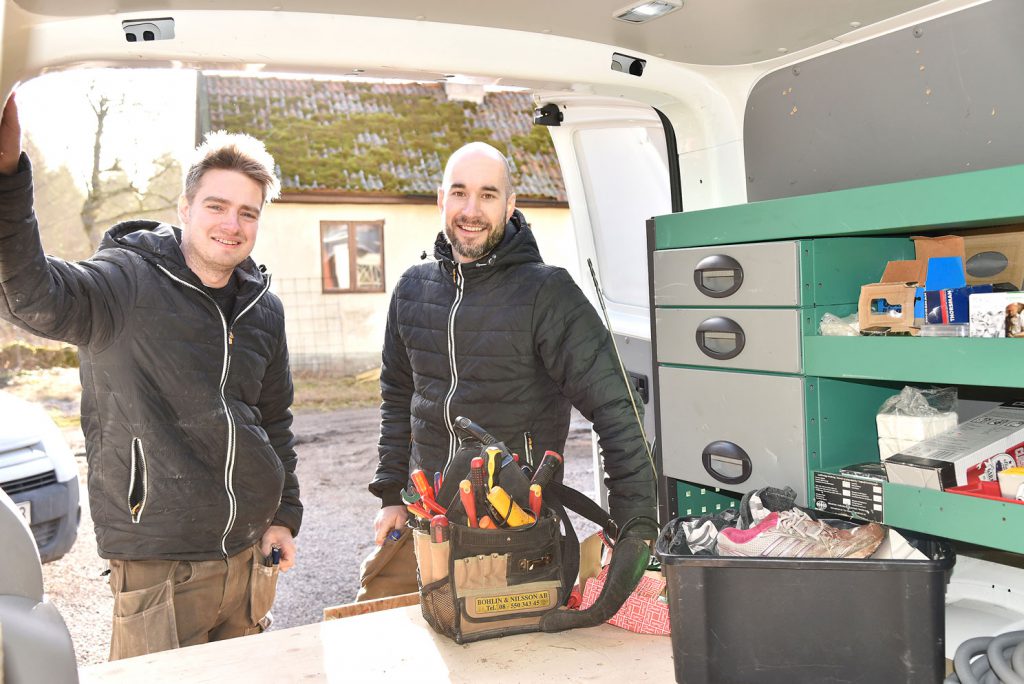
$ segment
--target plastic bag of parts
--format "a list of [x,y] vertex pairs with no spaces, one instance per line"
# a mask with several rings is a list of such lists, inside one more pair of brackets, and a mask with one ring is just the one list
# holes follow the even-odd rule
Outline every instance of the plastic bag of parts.
[[913,386],[906,386],[899,394],[889,398],[882,405],[878,412],[880,414],[890,414],[921,417],[935,415],[941,413],[955,413],[957,409],[957,387],[941,387],[921,389]]
[[956,387],[925,389],[907,386],[898,394],[885,401],[876,416],[880,459],[884,461],[890,457],[924,440],[956,427],[958,422],[957,407],[957,392]]
[[822,317],[819,327],[820,334],[826,336],[859,336],[859,329],[858,314],[854,313],[848,316],[842,318],[830,313],[825,313]]

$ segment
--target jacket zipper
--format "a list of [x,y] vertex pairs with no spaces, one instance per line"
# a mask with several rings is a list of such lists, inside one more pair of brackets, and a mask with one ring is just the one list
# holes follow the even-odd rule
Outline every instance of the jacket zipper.
[[457,291],[448,318],[447,335],[449,364],[452,380],[444,405],[444,418],[449,438],[449,446],[447,460],[443,469],[445,473],[455,454],[458,440],[453,425],[453,421],[450,411],[451,403],[458,386],[458,371],[456,361],[455,336],[455,318],[464,294],[465,281],[462,271],[462,265],[457,263],[451,275]]
[[[130,477],[128,498],[132,524],[141,523],[141,517],[147,501],[148,491],[148,476],[144,452],[141,439],[133,438],[131,445],[131,462],[130,466],[131,472]],[[133,502],[132,498],[135,491],[137,472],[141,481],[139,484],[142,489],[142,496],[137,502]]]
[[267,276],[264,288],[234,319],[229,327],[225,317],[214,299],[201,289],[179,278],[162,266],[157,266],[172,280],[199,293],[212,303],[220,318],[222,325],[224,345],[224,357],[219,385],[219,398],[225,413],[228,431],[227,449],[224,476],[224,484],[229,503],[229,516],[221,540],[222,553],[227,557],[226,540],[235,522],[237,514],[237,498],[233,489],[233,470],[235,461],[236,439],[235,426],[224,393],[231,361],[231,352],[234,338],[232,329],[234,324],[258,302],[269,289],[271,277]]

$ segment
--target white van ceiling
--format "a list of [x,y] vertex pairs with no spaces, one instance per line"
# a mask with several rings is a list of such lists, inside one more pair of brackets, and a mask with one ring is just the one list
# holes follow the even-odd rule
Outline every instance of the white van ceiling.
[[98,16],[115,14],[209,10],[262,10],[380,17],[500,28],[548,34],[591,41],[683,63],[702,65],[734,65],[760,62],[815,46],[881,21],[933,3],[929,0],[683,0],[682,9],[644,24],[631,24],[612,18],[615,11],[634,4],[627,0],[509,0],[483,3],[478,0],[392,0],[373,2],[362,0],[221,0],[213,5],[209,0],[175,0],[151,3],[128,0],[17,0],[13,3],[34,14],[46,16]]

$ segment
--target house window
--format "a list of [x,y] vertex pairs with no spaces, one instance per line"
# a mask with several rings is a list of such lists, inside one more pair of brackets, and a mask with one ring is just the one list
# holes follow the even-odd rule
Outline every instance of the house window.
[[322,292],[384,292],[383,221],[322,221],[321,228]]

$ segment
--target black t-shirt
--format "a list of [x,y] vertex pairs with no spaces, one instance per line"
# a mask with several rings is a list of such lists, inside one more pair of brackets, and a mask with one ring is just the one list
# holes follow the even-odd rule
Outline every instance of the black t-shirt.
[[222,312],[226,320],[230,321],[234,307],[238,291],[238,283],[236,274],[232,274],[228,282],[224,287],[218,288],[213,288],[204,286],[204,290],[213,298],[218,307]]

